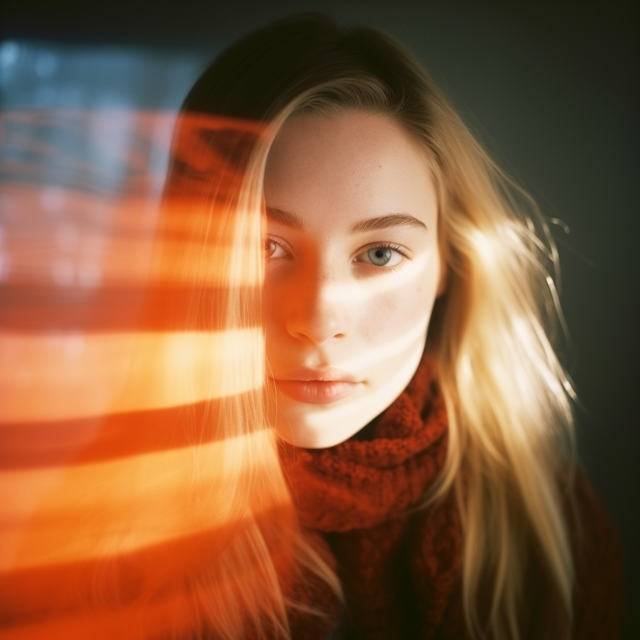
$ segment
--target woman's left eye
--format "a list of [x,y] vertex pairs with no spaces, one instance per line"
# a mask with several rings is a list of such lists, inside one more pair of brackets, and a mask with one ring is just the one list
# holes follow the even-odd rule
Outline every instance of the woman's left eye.
[[399,247],[386,245],[372,247],[358,255],[353,261],[364,262],[380,267],[392,267],[396,266],[402,262],[404,256]]

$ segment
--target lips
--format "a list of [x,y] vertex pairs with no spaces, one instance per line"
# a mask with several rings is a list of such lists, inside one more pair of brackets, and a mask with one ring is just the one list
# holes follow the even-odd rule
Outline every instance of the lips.
[[299,369],[287,372],[274,378],[277,390],[295,401],[308,404],[328,404],[341,400],[357,390],[362,383],[346,371],[335,369],[314,370],[310,369]]

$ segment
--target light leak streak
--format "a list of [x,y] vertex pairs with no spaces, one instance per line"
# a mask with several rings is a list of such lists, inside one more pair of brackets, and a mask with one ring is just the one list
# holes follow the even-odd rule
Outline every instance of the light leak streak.
[[[0,409],[0,422],[14,423],[72,419],[112,413],[172,407],[238,394],[261,386],[264,378],[263,334],[259,328],[218,332],[200,332],[36,335],[5,332],[0,333],[0,395],[2,402]],[[234,362],[247,361],[256,363],[247,371],[239,371]]]
[[[230,270],[228,266],[241,248],[235,244],[231,229],[223,228],[213,230],[208,244],[203,244],[204,219],[221,215],[213,203],[205,204],[192,197],[174,197],[162,203],[161,228],[156,227],[159,204],[155,198],[132,195],[106,195],[85,193],[77,190],[57,188],[51,196],[51,187],[2,185],[0,192],[0,205],[4,240],[2,249],[3,269],[0,279],[13,284],[39,283],[69,288],[76,287],[82,289],[113,285],[188,284],[200,283],[202,276],[202,265],[212,265],[206,272],[209,284],[229,286],[259,284],[259,274],[253,269]],[[57,202],[54,216],[50,212],[52,199]],[[163,234],[161,244],[156,237],[159,233]]]
[[[244,177],[242,165],[228,157],[245,141],[248,149],[261,137],[260,125],[223,118],[181,117],[174,132],[172,157],[182,168],[164,187],[175,113],[49,111],[41,110],[0,114],[0,320],[7,322],[0,331],[0,435],[5,437],[0,479],[0,637],[14,639],[146,638],[198,634],[198,609],[204,601],[215,609],[217,595],[239,576],[210,576],[214,557],[241,534],[243,521],[291,504],[282,483],[271,431],[262,424],[242,424],[244,394],[259,398],[264,376],[264,337],[257,318],[250,314],[230,327],[225,302],[230,291],[253,301],[251,288],[260,284],[259,212],[234,209],[236,192]],[[42,457],[29,457],[29,438],[51,429]],[[208,301],[192,323],[187,322],[196,292]],[[177,410],[156,431],[154,417],[170,407]],[[143,438],[139,432],[140,412],[146,412]],[[269,526],[284,524],[287,519],[270,517]],[[252,490],[257,477],[262,484],[259,494]]]
[[[224,495],[231,493],[220,486],[222,482],[237,484],[248,482],[247,471],[238,465],[228,474],[223,461],[228,451],[238,446],[256,448],[268,446],[268,433],[263,429],[249,434],[197,446],[72,467],[0,473],[0,522],[4,523],[0,535],[0,572],[112,556],[229,525],[229,515],[233,505],[224,503]],[[268,473],[274,469],[251,470]]]

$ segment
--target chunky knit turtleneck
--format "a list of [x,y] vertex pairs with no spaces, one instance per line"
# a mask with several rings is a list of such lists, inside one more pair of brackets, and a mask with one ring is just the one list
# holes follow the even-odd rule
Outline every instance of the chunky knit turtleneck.
[[[447,442],[447,422],[443,399],[439,393],[433,363],[425,357],[408,387],[378,419],[355,437],[329,449],[305,450],[282,443],[281,458],[301,522],[312,542],[341,578],[348,609],[341,611],[332,595],[318,583],[307,589],[303,598],[328,614],[326,619],[298,614],[290,616],[295,640],[322,640],[326,638],[362,638],[367,640],[422,639],[438,638],[444,640],[467,638],[461,596],[462,531],[456,505],[451,497],[427,509],[416,510],[445,461]],[[614,535],[598,504],[584,481],[577,488],[581,526],[580,547],[575,550],[578,582],[574,638],[600,640],[614,638],[619,608],[619,573],[614,558],[616,548]]]

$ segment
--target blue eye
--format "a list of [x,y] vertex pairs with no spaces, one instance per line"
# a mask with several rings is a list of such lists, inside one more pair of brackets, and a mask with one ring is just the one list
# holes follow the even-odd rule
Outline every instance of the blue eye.
[[404,256],[399,247],[387,245],[378,246],[372,247],[356,257],[356,261],[365,262],[378,267],[393,267],[398,265],[403,260]]
[[379,248],[370,249],[367,253],[369,259],[371,263],[377,266],[384,266],[392,260],[393,254],[391,249],[383,247],[377,247]]

